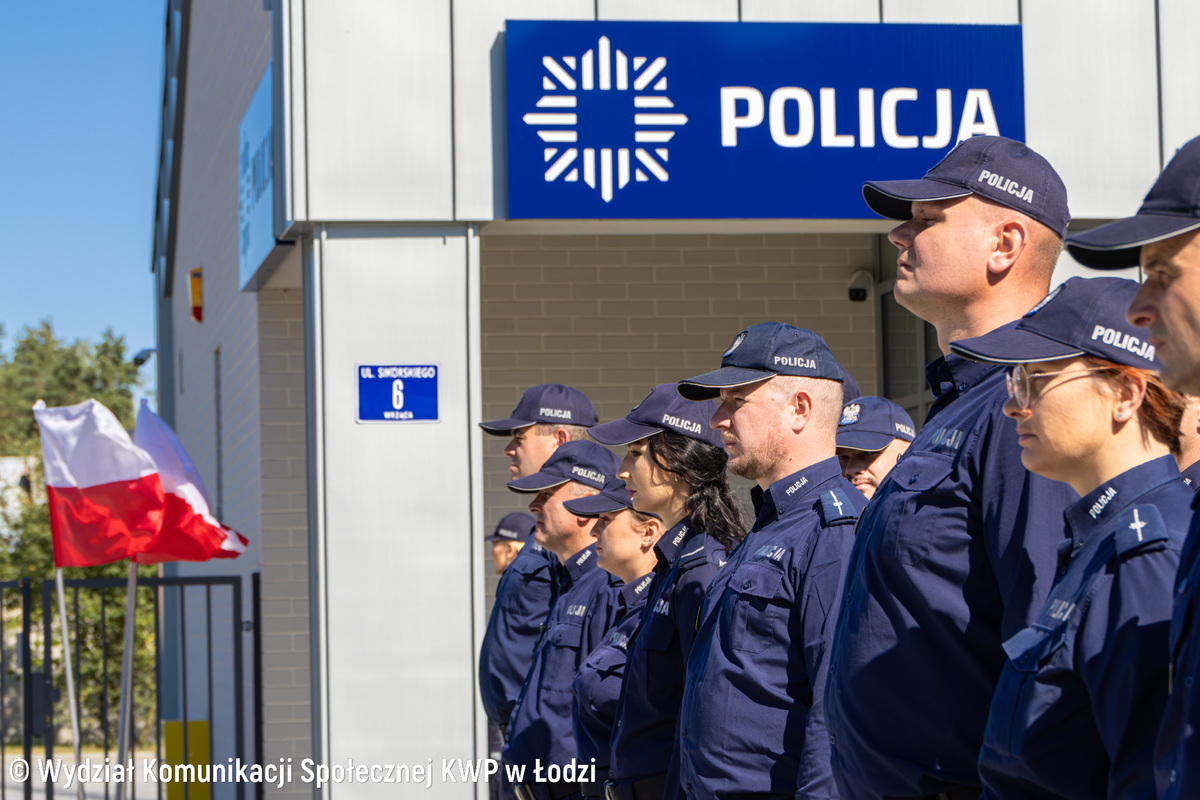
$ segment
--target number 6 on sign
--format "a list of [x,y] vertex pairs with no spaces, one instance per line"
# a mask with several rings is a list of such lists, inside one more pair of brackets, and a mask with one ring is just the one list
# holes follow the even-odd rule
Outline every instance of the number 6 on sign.
[[399,410],[403,408],[404,402],[404,397],[403,390],[404,386],[402,380],[397,379],[393,381],[392,388],[392,405],[395,410]]

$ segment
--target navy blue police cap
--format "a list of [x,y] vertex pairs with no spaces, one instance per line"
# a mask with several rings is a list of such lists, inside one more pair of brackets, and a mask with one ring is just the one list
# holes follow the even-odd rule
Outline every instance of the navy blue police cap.
[[748,385],[781,375],[827,379],[842,382],[844,374],[824,340],[811,330],[775,322],[767,322],[752,326],[739,334],[723,355],[720,369],[681,381],[677,385],[678,394],[689,400],[707,400],[719,397],[720,389]]
[[596,517],[602,514],[634,509],[633,503],[624,481],[614,478],[597,494],[572,499],[562,503],[567,510],[579,517]]
[[843,406],[837,434],[836,447],[864,451],[880,451],[897,438],[910,443],[915,438],[915,427],[911,418],[904,409],[895,403],[883,397],[869,396],[859,398]]
[[1155,182],[1135,215],[1072,236],[1065,242],[1073,259],[1086,266],[1098,269],[1115,269],[1139,265],[1141,246],[1159,241],[1200,228],[1200,136],[1181,147]]
[[492,533],[484,537],[484,542],[507,541],[517,541],[522,542],[526,541],[533,531],[535,524],[535,520],[531,515],[521,512],[512,512],[502,518]]
[[862,396],[860,388],[852,374],[843,367],[843,403],[847,403]]
[[589,430],[589,435],[601,444],[617,446],[629,444],[667,430],[719,448],[723,446],[721,436],[707,424],[717,409],[716,404],[710,400],[697,403],[686,400],[680,396],[675,384],[659,384],[623,418],[603,424]]
[[590,428],[596,424],[597,416],[591,401],[579,390],[560,384],[552,383],[533,386],[525,391],[510,418],[478,423],[485,432],[495,435],[509,435],[512,431],[539,423],[582,426]]
[[1157,371],[1161,369],[1154,346],[1144,339],[1145,330],[1128,323],[1124,313],[1140,286],[1135,281],[1108,277],[1088,278],[1074,277],[1063,283],[1020,319],[979,337],[952,342],[950,348],[958,355],[980,361],[1005,364],[1036,362],[1091,355],[1119,364]]
[[508,482],[508,488],[520,492],[537,492],[572,481],[599,490],[615,477],[619,461],[613,453],[595,442],[583,440],[573,440],[561,444],[546,461],[538,472]]
[[910,180],[868,181],[863,186],[863,197],[871,209],[882,216],[906,221],[912,217],[911,202],[948,200],[973,194],[1021,212],[1050,228],[1061,238],[1065,235],[1070,218],[1065,184],[1048,161],[1023,143],[1000,136],[977,136],[962,141],[920,179]]

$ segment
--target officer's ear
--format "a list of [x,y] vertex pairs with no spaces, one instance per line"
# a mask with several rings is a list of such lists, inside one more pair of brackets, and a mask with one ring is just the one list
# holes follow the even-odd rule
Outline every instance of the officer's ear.
[[556,447],[560,446],[570,440],[570,433],[565,429],[560,427],[555,429],[553,433]]
[[988,259],[987,266],[989,273],[1001,276],[1008,272],[1026,249],[1032,246],[1031,238],[1032,230],[1028,222],[1018,217],[1005,217],[998,220],[996,224],[993,250]]
[[662,535],[665,529],[663,521],[659,518],[640,514],[635,514],[635,521],[634,528],[638,532],[643,548],[648,549],[652,547]]
[[1147,387],[1147,383],[1145,377],[1139,373],[1122,371],[1113,375],[1109,382],[1113,389],[1114,399],[1113,415],[1115,422],[1122,423],[1133,419],[1136,415],[1145,398]]

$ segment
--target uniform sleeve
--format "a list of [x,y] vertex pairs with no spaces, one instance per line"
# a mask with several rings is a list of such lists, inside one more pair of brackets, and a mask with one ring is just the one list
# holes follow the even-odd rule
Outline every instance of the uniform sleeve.
[[683,571],[676,585],[671,603],[684,661],[688,659],[698,631],[700,616],[707,590],[720,568],[709,560]]
[[985,418],[974,451],[974,493],[981,505],[983,533],[1003,605],[1000,638],[1004,642],[1029,625],[1037,614],[1052,584],[1057,566],[1057,546],[1066,536],[1062,513],[1068,505],[1079,497],[1067,484],[1049,480],[1029,472],[1023,465],[1014,422],[997,410]]
[[805,722],[803,750],[800,755],[796,794],[797,800],[812,800],[816,798],[838,798],[831,768],[830,735],[826,725],[824,697],[829,665],[829,650],[836,622],[847,567],[853,542],[852,527],[848,525],[836,525],[820,531],[813,562],[804,578],[801,606],[801,633],[804,644],[803,659],[812,693],[812,700]]
[[618,606],[619,588],[607,585],[599,591],[595,600],[592,604],[592,609],[586,620],[582,638],[580,658],[584,659],[602,643],[606,635],[616,622],[615,618]]
[[1153,753],[1155,738],[1149,732],[1156,731],[1166,702],[1168,634],[1172,608],[1171,586],[1179,560],[1177,551],[1168,549],[1134,556],[1118,566],[1106,597],[1096,597],[1081,625],[1077,647],[1078,668],[1087,689],[1097,727],[1110,760],[1109,799],[1155,798]]

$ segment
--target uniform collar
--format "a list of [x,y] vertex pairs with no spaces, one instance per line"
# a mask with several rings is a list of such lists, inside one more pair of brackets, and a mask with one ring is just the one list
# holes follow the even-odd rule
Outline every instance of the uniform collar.
[[756,513],[756,520],[752,530],[758,530],[786,514],[816,492],[823,483],[841,475],[840,466],[835,456],[808,466],[770,485],[765,492],[756,486],[752,488],[751,493]]
[[1188,484],[1189,488],[1195,493],[1200,491],[1200,461],[1198,461],[1181,471],[1181,475]]
[[597,560],[594,543],[570,557],[560,565],[572,584],[587,572],[596,567]]
[[654,546],[657,554],[659,564],[673,565],[683,550],[691,540],[697,536],[699,532],[695,529],[689,517],[686,517],[678,523],[660,537]]
[[626,610],[637,606],[648,597],[650,585],[654,577],[654,573],[650,572],[626,584],[621,585],[619,591],[619,602],[621,607]]
[[940,398],[944,395],[954,396],[966,392],[1002,366],[998,365],[966,359],[952,353],[950,355],[937,358],[927,366],[926,373],[927,383],[935,398]]
[[1143,463],[1105,482],[1068,507],[1064,512],[1074,549],[1082,547],[1092,534],[1108,532],[1110,524],[1125,510],[1148,492],[1179,478],[1179,471],[1173,456],[1168,455]]

